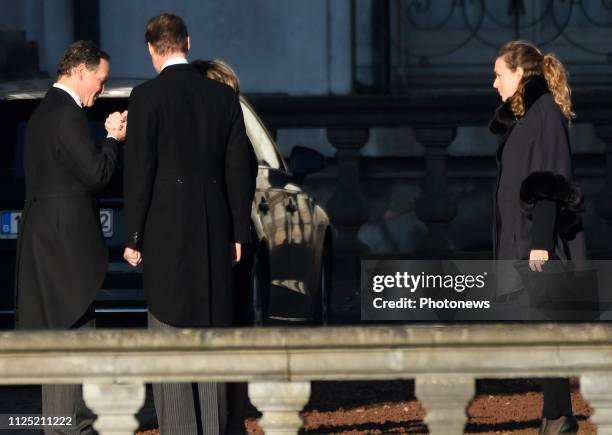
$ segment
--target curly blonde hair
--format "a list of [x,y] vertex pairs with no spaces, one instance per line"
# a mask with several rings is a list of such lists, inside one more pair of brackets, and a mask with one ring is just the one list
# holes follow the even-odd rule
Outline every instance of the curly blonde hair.
[[512,98],[511,105],[513,113],[518,117],[524,116],[526,110],[524,103],[524,92],[525,84],[535,76],[544,76],[549,89],[553,96],[554,100],[566,118],[571,120],[576,114],[572,111],[571,92],[567,79],[567,75],[564,65],[552,54],[543,54],[537,47],[529,42],[520,40],[510,42],[504,45],[500,50],[497,57],[503,59],[510,70],[514,72],[519,67],[523,69],[523,74],[516,93]]

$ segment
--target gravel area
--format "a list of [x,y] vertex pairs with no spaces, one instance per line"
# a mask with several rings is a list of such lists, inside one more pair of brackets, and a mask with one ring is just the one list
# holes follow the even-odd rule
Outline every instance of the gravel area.
[[[423,421],[426,411],[414,395],[414,383],[410,381],[361,381],[335,382],[313,382],[311,399],[303,411],[304,424],[302,434],[338,434],[349,435],[382,434],[427,434],[427,428]],[[537,435],[539,426],[542,403],[541,387],[537,380],[498,380],[491,379],[477,381],[475,397],[468,406],[468,420],[465,433],[484,435],[500,434],[517,435]],[[0,413],[40,413],[40,386],[6,386],[0,388]],[[580,393],[577,379],[572,379],[572,398],[574,413],[579,418],[581,435],[596,435],[596,429],[590,419],[592,411]],[[138,415],[140,423],[139,435],[158,435],[151,391],[149,386],[145,405]],[[257,424],[258,412],[251,405],[246,411],[245,432],[252,434],[264,434]],[[14,434],[35,435],[37,431],[16,431]]]
[[[305,434],[336,434],[349,435],[382,434],[427,434],[427,428],[423,421],[426,411],[414,395],[414,382],[408,381],[365,382],[314,382],[312,386],[312,396],[303,413],[304,426],[301,432]],[[542,407],[542,394],[538,380],[491,380],[478,380],[476,395],[468,407],[468,420],[465,433],[484,435],[502,434],[515,435],[537,435]],[[596,430],[589,418],[593,412],[579,392],[577,379],[572,379],[572,400],[574,412],[580,423],[580,435],[596,435]],[[252,406],[247,412],[245,427],[248,434],[259,435],[264,433],[257,424],[258,413]],[[159,435],[155,429],[138,433],[142,435]]]

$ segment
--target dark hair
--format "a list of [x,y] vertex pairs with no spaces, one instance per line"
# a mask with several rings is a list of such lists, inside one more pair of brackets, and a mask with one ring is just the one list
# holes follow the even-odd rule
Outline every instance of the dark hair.
[[211,61],[209,60],[197,59],[192,61],[191,60],[190,64],[195,67],[198,71],[200,73],[206,77],[208,72],[211,67]]
[[184,22],[179,16],[165,13],[148,20],[145,33],[145,42],[150,43],[158,55],[163,55],[174,52],[181,52],[186,53],[188,50],[188,35],[187,28]]
[[235,92],[239,92],[240,86],[239,78],[233,69],[225,62],[219,59],[205,60],[198,59],[191,62],[192,65],[203,75],[211,79],[225,84],[233,88]]
[[81,64],[85,64],[90,71],[97,69],[100,63],[101,59],[105,59],[106,61],[110,61],[110,56],[105,52],[99,49],[92,41],[84,40],[80,40],[71,44],[62,56],[58,66],[57,73],[58,76],[70,76],[73,68]]

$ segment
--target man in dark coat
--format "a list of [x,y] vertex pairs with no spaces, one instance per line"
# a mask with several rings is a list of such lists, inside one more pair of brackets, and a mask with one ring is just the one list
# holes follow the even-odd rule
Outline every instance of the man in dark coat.
[[[103,89],[109,73],[109,56],[89,41],[78,41],[71,45],[61,59],[58,69],[58,79],[32,114],[26,129],[24,157],[26,192],[26,200],[20,224],[16,263],[17,325],[19,329],[64,329],[91,326],[95,294],[102,284],[107,268],[107,251],[101,231],[99,211],[94,193],[105,186],[112,176],[117,160],[117,143],[125,136],[120,114],[116,113],[107,119],[106,126],[109,136],[100,146],[96,144],[83,107],[91,107]],[[87,410],[81,398],[81,386],[43,386],[43,412],[47,415],[74,415],[75,410]],[[84,434],[87,427],[91,432],[92,417],[88,416],[76,423]]]
[[[230,87],[202,76],[185,58],[190,45],[186,27],[180,16],[164,14],[148,21],[145,37],[157,77],[133,89],[130,99],[124,178],[126,247],[124,257],[132,266],[143,262],[144,287],[149,309],[149,324],[151,328],[226,326],[231,324],[231,263],[240,260],[241,244],[249,240],[251,204],[254,192],[254,174],[252,168],[252,149],[246,133],[238,96]],[[199,398],[194,397],[191,385],[181,384],[154,385],[154,397],[161,432],[175,434],[201,432],[219,434],[216,384],[199,384]],[[201,412],[202,422],[195,416]],[[199,400],[201,409],[196,409]]]

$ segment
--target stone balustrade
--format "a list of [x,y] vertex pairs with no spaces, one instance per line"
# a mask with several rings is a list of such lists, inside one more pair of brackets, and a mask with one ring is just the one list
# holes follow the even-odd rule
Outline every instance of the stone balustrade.
[[[368,132],[375,128],[412,127],[416,138],[423,147],[424,175],[421,192],[415,204],[416,215],[428,231],[416,244],[414,251],[402,254],[417,254],[421,257],[448,257],[457,247],[448,229],[457,215],[458,206],[464,198],[454,196],[448,184],[447,149],[453,141],[460,126],[486,126],[500,100],[488,83],[472,87],[414,87],[401,94],[387,95],[313,96],[259,95],[249,96],[249,101],[271,130],[302,128],[323,128],[327,130],[328,141],[336,150],[337,172],[333,175],[337,178],[331,201],[326,204],[333,224],[338,229],[339,247],[357,245],[354,250],[345,249],[346,254],[336,270],[349,270],[367,250],[356,236],[366,221],[370,208],[361,190],[364,178],[361,168],[363,161],[360,151],[368,141]],[[603,238],[612,240],[612,203],[609,199],[612,189],[611,173],[612,157],[610,120],[612,116],[612,89],[607,86],[573,86],[572,98],[579,123],[595,125],[595,136],[606,144],[607,170],[605,185],[595,203],[596,214],[609,225]],[[495,170],[492,147],[490,157],[490,169]]]
[[431,434],[461,434],[467,419],[466,408],[475,391],[475,378],[490,378],[580,376],[582,394],[595,410],[592,418],[600,435],[612,434],[612,324],[522,324],[502,325],[488,324],[459,326],[402,326],[222,329],[169,331],[111,330],[40,332],[0,332],[0,384],[83,383],[85,401],[98,416],[96,427],[101,435],[133,433],[137,426],[134,415],[144,402],[144,384],[148,382],[248,381],[251,401],[263,414],[260,423],[268,434],[296,434],[302,423],[298,414],[310,396],[310,380],[383,379],[415,379],[416,394],[427,410],[426,423]]

